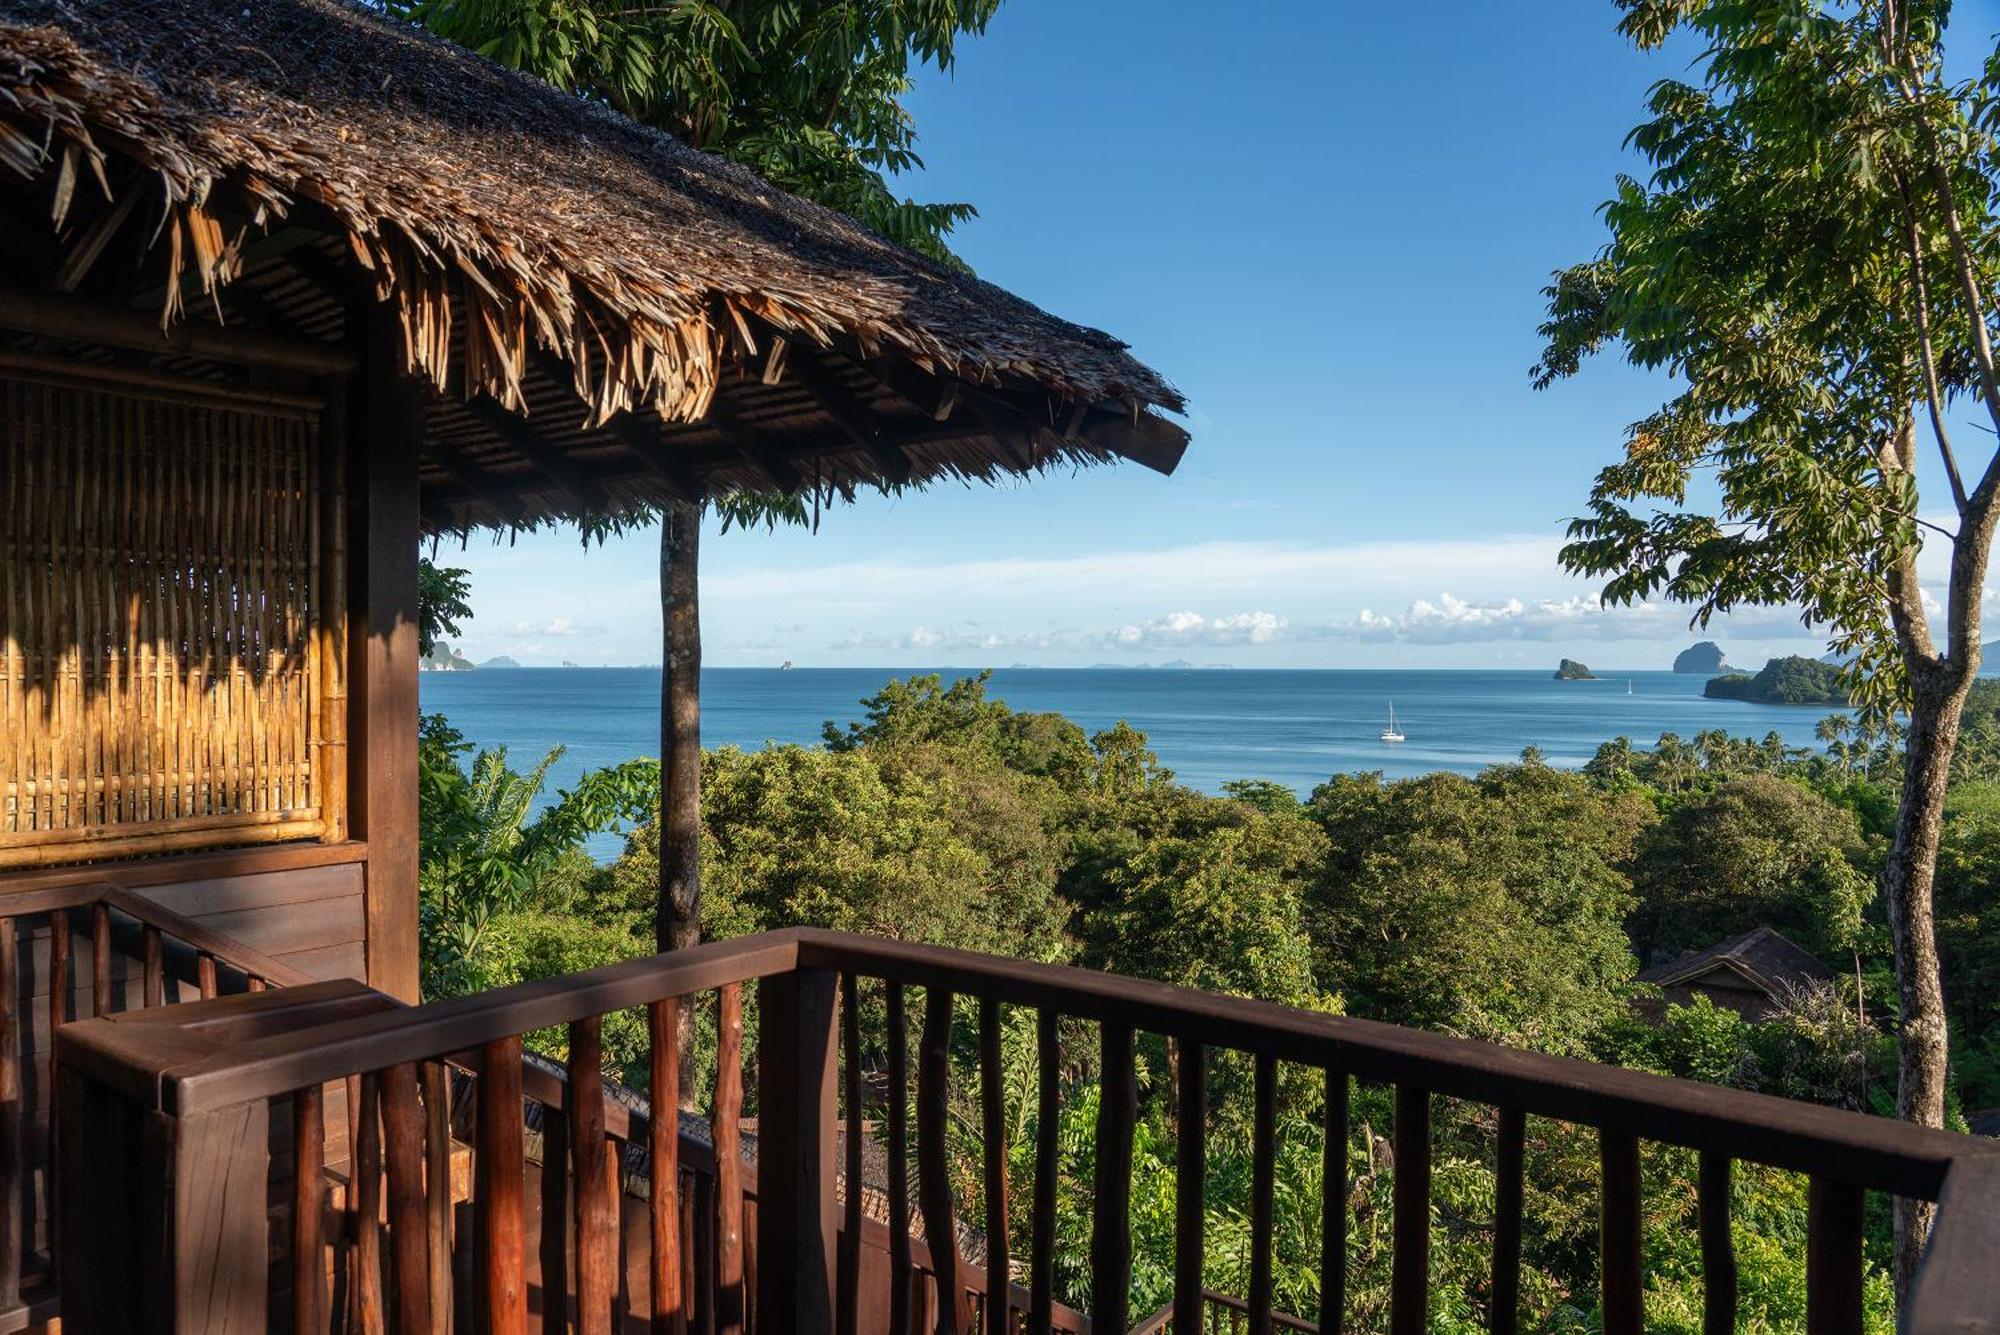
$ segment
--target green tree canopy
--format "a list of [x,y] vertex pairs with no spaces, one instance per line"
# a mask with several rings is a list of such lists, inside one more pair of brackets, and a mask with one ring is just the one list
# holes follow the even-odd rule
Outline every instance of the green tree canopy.
[[1334,850],[1322,881],[1309,891],[1308,915],[1321,985],[1344,995],[1351,1014],[1561,1052],[1583,1053],[1600,1027],[1623,1011],[1619,993],[1636,969],[1622,926],[1633,900],[1625,869],[1652,808],[1637,796],[1605,792],[1584,776],[1528,765],[1494,769],[1475,780],[1444,774],[1386,784],[1376,776],[1338,777],[1314,791],[1310,805]]

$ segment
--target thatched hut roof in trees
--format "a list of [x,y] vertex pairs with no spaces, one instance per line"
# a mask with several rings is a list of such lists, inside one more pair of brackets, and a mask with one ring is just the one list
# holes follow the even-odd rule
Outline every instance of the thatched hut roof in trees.
[[[57,340],[82,332],[110,344],[114,326],[82,327],[85,305],[121,311],[122,346],[163,367],[218,329],[227,343],[352,345],[356,313],[377,300],[396,313],[400,357],[436,389],[422,438],[422,516],[429,533],[577,517],[736,489],[851,493],[855,488],[1007,474],[1124,457],[1170,472],[1187,435],[1157,412],[1181,408],[1180,395],[1111,336],[1055,317],[992,285],[928,260],[674,138],[339,0],[9,0],[0,6],[0,170],[7,327]],[[176,330],[174,346],[147,347],[142,325],[155,319]]]

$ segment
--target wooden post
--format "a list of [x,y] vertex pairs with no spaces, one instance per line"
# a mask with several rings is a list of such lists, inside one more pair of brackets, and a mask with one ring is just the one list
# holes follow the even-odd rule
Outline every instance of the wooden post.
[[760,979],[759,1091],[758,1310],[762,1335],[826,1335],[833,1330],[836,1224],[834,1139],[837,1110],[836,974],[822,970],[799,970]]
[[1091,1250],[1093,1323],[1102,1322],[1104,1330],[1127,1330],[1132,1268],[1131,1218],[1131,1161],[1137,1112],[1137,1091],[1132,1029],[1107,1023],[1101,1027],[1101,1094],[1095,1141],[1096,1153]]
[[1202,1331],[1205,1240],[1207,1084],[1205,1048],[1198,1041],[1177,1040],[1176,1190],[1175,1263],[1172,1328],[1177,1333]]
[[391,306],[371,302],[362,316],[367,331],[364,373],[356,379],[357,406],[347,417],[352,426],[349,523],[350,699],[349,828],[369,845],[366,877],[367,983],[405,1001],[418,1001],[417,898],[418,563],[421,521],[417,472],[430,396],[424,386],[406,374],[401,332]]
[[1431,1095],[1408,1085],[1397,1085],[1395,1095],[1393,1209],[1393,1242],[1390,1325],[1391,1335],[1422,1335],[1428,1328],[1430,1239]]
[[[61,1069],[61,1100],[69,1131],[58,1144],[63,1160],[57,1182],[63,1199],[59,1214],[63,1329],[71,1335],[126,1335],[134,1331],[158,1332],[165,1324],[165,1310],[147,1303],[147,1243],[155,1229],[142,1226],[141,1130],[145,1113],[140,1105],[68,1066]],[[128,1276],[123,1284],[104,1284],[104,1275]]]
[[522,1273],[525,1256],[525,1138],[522,1096],[522,1043],[516,1036],[488,1043],[484,1046],[477,1102],[477,1147],[475,1159],[476,1265],[478,1276],[477,1318],[480,1328],[496,1335],[527,1335],[527,1299]]

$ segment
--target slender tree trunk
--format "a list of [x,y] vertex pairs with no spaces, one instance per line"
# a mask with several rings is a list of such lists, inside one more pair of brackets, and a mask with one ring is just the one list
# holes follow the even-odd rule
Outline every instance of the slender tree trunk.
[[700,711],[699,538],[704,506],[674,500],[661,513],[660,580],[663,621],[663,662],[661,712],[661,807],[659,815],[659,891],[656,921],[657,949],[667,952],[700,943],[700,772],[701,764]]
[[[1933,891],[1949,771],[1970,676],[1946,665],[1915,673],[1899,820],[1881,879],[1892,933],[1900,1004],[1898,1116],[1919,1125],[1943,1126],[1947,1083],[1947,1031],[1935,939]],[[1895,1218],[1895,1276],[1897,1293],[1906,1295],[1920,1261],[1935,1211],[1935,1204],[1898,1197]]]

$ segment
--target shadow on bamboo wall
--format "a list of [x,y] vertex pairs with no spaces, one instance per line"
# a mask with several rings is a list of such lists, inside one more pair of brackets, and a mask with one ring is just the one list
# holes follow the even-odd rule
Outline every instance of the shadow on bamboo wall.
[[0,361],[0,530],[5,543],[0,629],[0,868],[210,845],[339,836],[345,813],[345,520],[339,449],[323,449],[324,404],[310,397],[147,378],[142,385],[103,382],[95,370],[25,372]]

